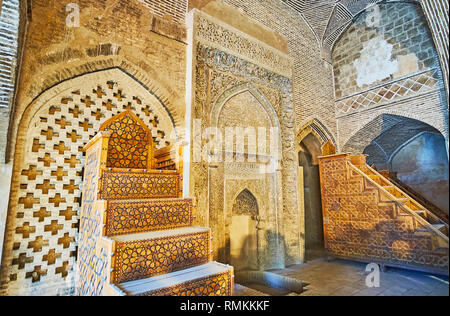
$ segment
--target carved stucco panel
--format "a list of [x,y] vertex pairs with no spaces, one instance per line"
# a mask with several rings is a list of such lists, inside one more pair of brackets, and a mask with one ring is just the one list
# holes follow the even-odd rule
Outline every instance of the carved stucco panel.
[[[256,187],[255,197],[259,192],[263,192],[270,197],[271,202],[265,201],[266,205],[274,205],[266,208],[269,212],[264,222],[265,232],[261,242],[273,245],[268,247],[261,261],[264,267],[284,267],[284,252],[288,257],[286,264],[299,263],[300,254],[299,241],[297,194],[297,181],[294,124],[294,109],[292,99],[292,85],[291,80],[271,71],[259,64],[255,64],[208,45],[203,41],[195,43],[195,100],[192,112],[192,119],[200,119],[202,128],[208,127],[214,120],[214,115],[219,116],[220,108],[216,106],[241,90],[250,89],[253,95],[267,104],[275,118],[271,120],[270,126],[279,127],[282,153],[281,169],[272,174],[264,187]],[[207,223],[213,228],[215,256],[223,256],[227,246],[225,233],[227,226],[220,227],[225,219],[223,212],[232,202],[231,197],[224,193],[230,185],[238,184],[228,181],[242,181],[242,185],[255,180],[226,180],[221,166],[209,168],[207,163],[192,163],[191,170],[192,195],[197,198],[197,209],[203,214],[198,214],[199,223]],[[200,143],[205,146],[205,139]]]
[[290,57],[282,52],[277,50],[258,40],[250,37],[246,34],[234,28],[215,19],[200,11],[196,11],[194,16],[195,32],[196,41],[201,41],[211,46],[217,47],[230,55],[237,56],[242,59],[248,60],[254,63],[262,66],[272,72],[288,77],[292,76],[292,61]]

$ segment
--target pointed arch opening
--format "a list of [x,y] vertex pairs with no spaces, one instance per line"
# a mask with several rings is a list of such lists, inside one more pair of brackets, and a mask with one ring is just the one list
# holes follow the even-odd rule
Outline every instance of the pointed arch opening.
[[449,168],[447,147],[448,143],[442,133],[434,127],[422,121],[404,116],[389,114],[383,114],[376,117],[353,135],[346,143],[343,148],[345,152],[367,155],[367,162],[389,177],[411,196],[432,208],[436,208],[436,212],[449,214],[449,201],[448,197],[449,187]]
[[304,224],[304,259],[308,261],[324,255],[324,245],[323,222],[322,206],[320,180],[318,157],[322,155],[322,146],[321,142],[314,133],[310,132],[301,141],[299,145],[298,157],[299,163],[299,174],[300,180],[303,185],[299,187],[300,194],[303,198]]
[[245,189],[238,195],[234,201],[232,209],[232,215],[230,231],[230,263],[234,266],[237,271],[244,270],[259,270],[258,257],[258,235],[257,229],[259,217],[259,212],[258,203],[254,195],[247,189]]
[[[164,104],[151,91],[120,69],[115,68],[86,74],[65,81],[45,91],[29,105],[21,118],[18,128],[7,219],[6,232],[11,237],[4,245],[4,253],[2,265],[2,280],[7,279],[13,270],[12,261],[21,255],[21,250],[14,248],[15,243],[20,242],[27,246],[32,245],[39,233],[48,231],[51,223],[55,233],[45,235],[43,239],[45,243],[41,251],[46,254],[52,251],[49,245],[57,245],[55,251],[67,258],[69,268],[65,279],[53,271],[47,271],[48,286],[52,286],[57,291],[70,290],[74,283],[75,250],[77,246],[76,237],[78,233],[78,213],[81,201],[82,170],[85,158],[83,148],[96,134],[102,124],[119,113],[130,111],[152,131],[148,134],[158,149],[174,143],[175,126]],[[20,272],[18,278],[7,285],[16,294],[27,294],[40,285]],[[38,263],[30,262],[18,270],[29,271],[39,267]],[[30,227],[31,233],[23,236],[16,230],[21,227]],[[64,236],[66,243],[57,242]]]

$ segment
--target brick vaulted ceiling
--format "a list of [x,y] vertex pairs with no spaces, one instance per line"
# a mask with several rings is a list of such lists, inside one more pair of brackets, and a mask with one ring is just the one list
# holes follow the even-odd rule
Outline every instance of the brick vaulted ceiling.
[[286,4],[301,14],[316,35],[318,42],[322,45],[324,52],[331,52],[333,45],[347,27],[357,15],[363,11],[369,6],[382,1],[383,0],[281,0]]

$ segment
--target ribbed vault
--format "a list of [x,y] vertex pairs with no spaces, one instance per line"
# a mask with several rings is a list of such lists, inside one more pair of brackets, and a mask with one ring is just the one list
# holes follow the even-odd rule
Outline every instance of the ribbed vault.
[[[343,32],[356,16],[366,9],[370,5],[381,2],[390,2],[385,0],[282,0],[284,3],[300,13],[310,26],[325,51],[331,52],[334,44]],[[417,2],[417,0],[412,0],[408,2]]]

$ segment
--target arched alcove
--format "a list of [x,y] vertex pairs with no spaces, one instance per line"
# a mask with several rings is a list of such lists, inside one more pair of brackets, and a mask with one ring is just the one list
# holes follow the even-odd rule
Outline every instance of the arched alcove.
[[388,160],[388,170],[395,175],[396,178],[442,210],[448,214],[449,210],[449,166],[444,137],[439,133],[426,131],[419,133],[402,144],[391,154]]
[[375,165],[378,170],[385,170],[389,171],[393,180],[399,180],[399,184],[403,185],[405,190],[412,190],[410,194],[417,194],[448,214],[448,195],[449,187],[447,147],[445,138],[436,128],[422,121],[398,115],[384,114],[377,117],[354,134],[344,146],[344,151],[356,154],[362,153],[367,155],[367,161],[369,165]]
[[297,142],[300,143],[303,139],[311,134],[315,136],[318,141],[323,145],[328,142],[336,148],[336,142],[333,135],[332,135],[327,127],[321,122],[317,119],[313,119],[307,123],[302,126],[297,134]]
[[[337,99],[360,92],[366,89],[391,80],[422,71],[437,67],[439,68],[439,59],[427,21],[422,9],[420,3],[409,1],[382,1],[376,5],[363,10],[355,16],[353,20],[341,34],[338,40],[334,44],[332,54],[335,77],[335,90]],[[434,79],[440,80],[437,74]]]
[[[380,114],[367,123],[361,128],[355,131],[353,135],[346,141],[342,148],[344,152],[348,152],[354,154],[361,154],[369,146],[377,147],[382,151],[388,151],[382,154],[388,158],[396,148],[419,133],[427,131],[441,133],[437,129],[426,122],[417,119],[395,114]],[[380,163],[380,160],[375,161],[368,159],[369,163]],[[372,149],[372,153],[377,150]]]
[[212,126],[219,126],[219,116],[221,115],[223,108],[230,100],[234,98],[238,95],[245,93],[250,95],[259,103],[260,111],[265,114],[270,122],[270,126],[278,128],[282,127],[281,126],[277,114],[273,107],[267,99],[253,84],[249,83],[244,83],[233,87],[224,92],[217,100],[217,101],[213,106],[210,113],[210,121]]
[[304,229],[305,259],[310,260],[323,255],[324,247],[323,224],[323,219],[321,201],[321,193],[318,157],[321,156],[321,144],[314,134],[310,133],[300,142],[298,155],[300,170],[299,176],[302,177],[303,189],[304,213],[305,228]]
[[[84,163],[83,147],[96,135],[103,123],[119,113],[130,111],[141,120],[150,130],[156,148],[164,147],[174,142],[175,126],[167,109],[154,94],[120,69],[115,68],[87,74],[66,81],[44,92],[28,106],[19,124],[6,232],[9,240],[5,243],[2,266],[7,267],[2,272],[2,277],[7,278],[14,275],[8,285],[8,293],[28,293],[43,282],[54,288],[54,294],[70,290],[73,286],[76,242],[78,231],[78,212],[81,200],[82,167]],[[28,253],[26,249],[38,249],[43,255],[18,267],[14,263]],[[64,258],[64,263],[60,260],[47,260],[44,258]]]
[[[231,263],[238,269],[262,269],[279,268],[284,266],[284,256],[278,254],[283,250],[282,239],[281,222],[278,217],[282,210],[282,182],[281,175],[274,167],[280,158],[281,133],[279,120],[274,109],[261,92],[249,83],[233,86],[223,93],[212,107],[209,117],[212,126],[223,134],[223,144],[221,152],[224,159],[210,164],[209,169],[208,189],[209,205],[209,223],[216,237],[214,242],[216,260]],[[257,205],[257,211],[244,214],[236,214],[236,199],[248,201],[243,205]],[[238,139],[243,140],[244,146],[238,146]],[[227,129],[234,131],[234,135],[228,134]],[[244,258],[244,262],[234,261],[239,258]],[[232,141],[231,146],[227,146],[227,140]],[[240,255],[251,251],[252,255]],[[256,144],[252,141],[256,135]],[[244,132],[240,134],[239,129]],[[255,157],[255,148],[257,152]]]
[[245,189],[238,195],[233,204],[232,211],[232,217],[230,231],[230,261],[237,271],[242,270],[258,270],[258,252],[257,229],[259,214],[259,210],[257,200],[249,190]]

